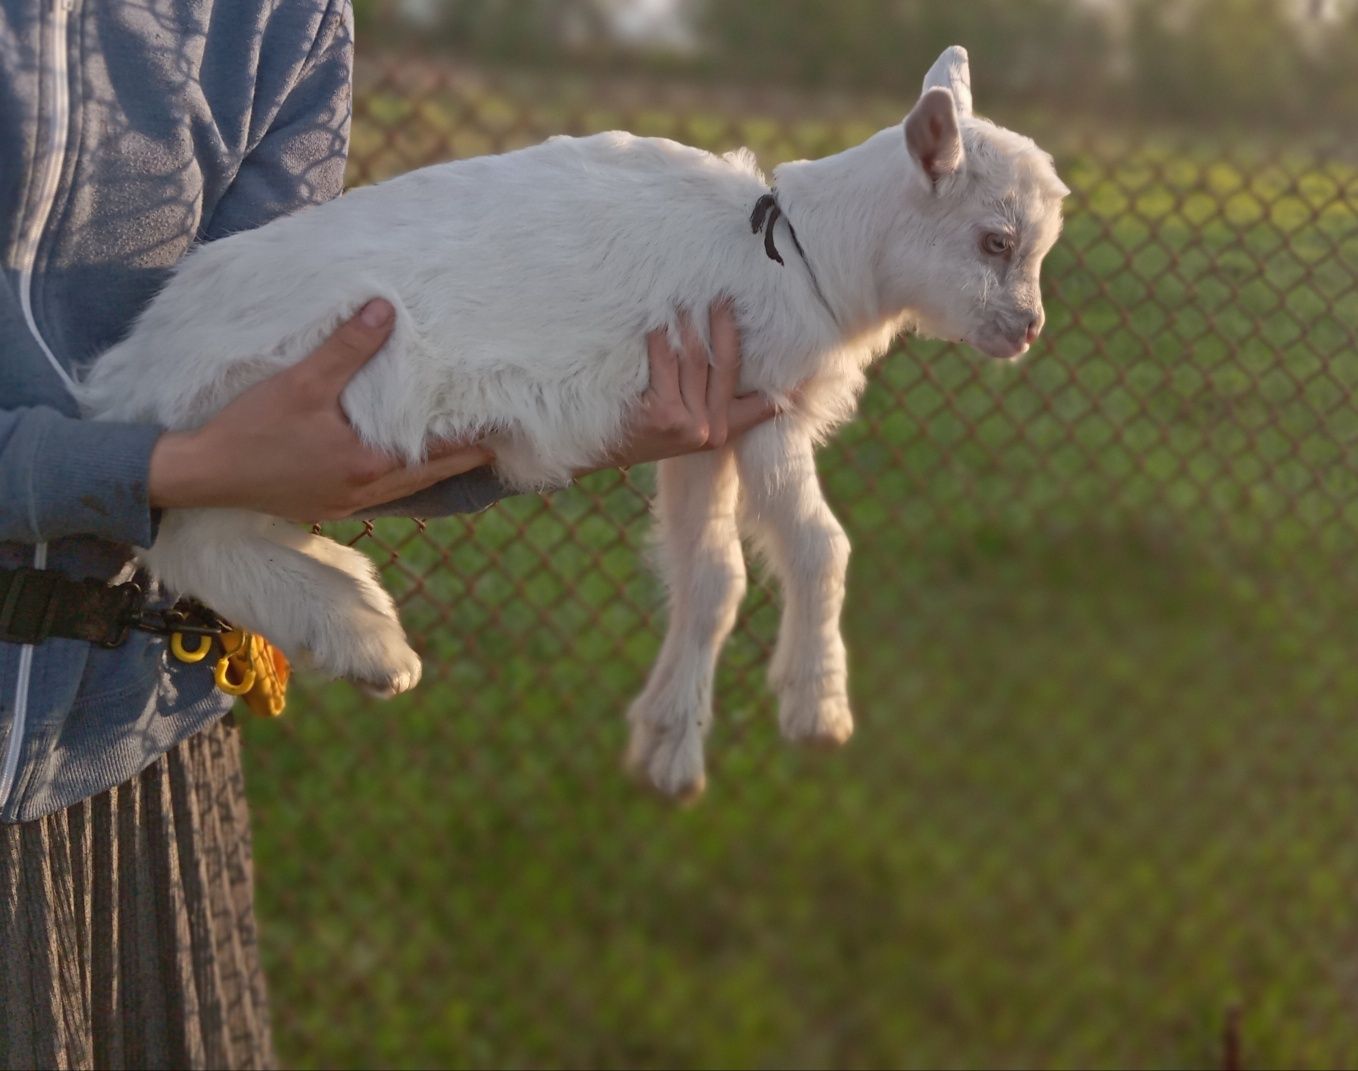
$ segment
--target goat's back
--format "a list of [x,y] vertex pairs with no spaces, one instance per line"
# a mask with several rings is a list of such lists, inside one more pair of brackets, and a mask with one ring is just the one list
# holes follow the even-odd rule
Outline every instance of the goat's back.
[[[309,353],[347,315],[373,295],[389,298],[398,308],[397,327],[387,348],[358,375],[345,393],[346,411],[367,440],[413,458],[429,435],[491,434],[510,480],[521,485],[557,483],[617,435],[624,411],[645,386],[644,331],[674,322],[676,307],[702,308],[720,293],[734,296],[747,321],[780,319],[792,337],[799,331],[784,272],[767,261],[747,225],[750,208],[766,187],[748,152],[719,157],[674,142],[613,132],[585,138],[557,137],[530,149],[427,167],[201,248],[187,258],[126,339],[99,359],[83,388],[83,402],[96,418],[151,421],[175,428],[199,425],[244,388]],[[770,365],[788,340],[745,338],[747,369]]]

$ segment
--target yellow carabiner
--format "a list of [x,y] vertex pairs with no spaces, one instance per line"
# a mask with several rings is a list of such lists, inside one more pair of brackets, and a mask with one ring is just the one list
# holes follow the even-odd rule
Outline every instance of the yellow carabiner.
[[237,682],[230,681],[229,675],[233,667],[230,655],[217,660],[214,675],[216,686],[225,693],[234,696],[246,695],[254,686],[256,681],[256,673],[253,667],[246,665],[243,669],[241,679]]
[[212,645],[212,637],[206,634],[198,636],[199,646],[194,650],[188,650],[185,646],[185,638],[184,634],[176,632],[170,636],[170,646],[172,654],[182,662],[192,664],[202,661],[207,655]]
[[244,654],[248,654],[248,648],[250,637],[249,633],[240,629],[230,629],[219,636],[225,658],[232,658]]

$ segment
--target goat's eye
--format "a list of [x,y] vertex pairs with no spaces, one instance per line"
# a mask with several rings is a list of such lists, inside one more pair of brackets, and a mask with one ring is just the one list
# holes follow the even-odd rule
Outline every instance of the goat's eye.
[[1012,251],[1014,243],[1012,236],[996,232],[990,232],[985,235],[982,241],[982,247],[987,254],[998,256],[1006,256]]

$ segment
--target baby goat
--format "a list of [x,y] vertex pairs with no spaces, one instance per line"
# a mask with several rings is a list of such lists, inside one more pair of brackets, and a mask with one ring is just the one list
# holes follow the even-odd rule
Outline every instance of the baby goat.
[[[849,546],[818,485],[812,448],[852,414],[868,366],[906,325],[1007,360],[1024,353],[1043,325],[1038,268],[1059,233],[1065,187],[1034,142],[972,115],[967,53],[954,46],[930,68],[920,99],[903,123],[829,158],[781,165],[771,191],[747,150],[720,157],[672,142],[608,133],[422,169],[194,251],[120,344],[97,361],[81,392],[90,416],[193,429],[252,384],[301,359],[367,298],[384,296],[398,311],[390,341],[347,387],[342,403],[364,441],[414,462],[433,439],[485,438],[501,480],[520,490],[555,488],[608,454],[648,379],[644,334],[662,324],[677,338],[676,309],[703,311],[715,298],[728,297],[741,330],[743,391],[763,391],[784,406],[780,415],[726,448],[661,463],[656,507],[670,606],[668,633],[648,683],[631,708],[630,762],[663,791],[681,796],[701,789],[715,661],[746,587],[739,532],[751,535],[781,581],[785,608],[771,671],[783,733],[792,739],[839,744],[852,733],[840,616]],[[264,515],[238,510],[169,510],[141,562],[170,589],[196,598],[326,674],[353,679],[378,694],[393,695],[416,685],[422,667],[370,562],[361,553]]]

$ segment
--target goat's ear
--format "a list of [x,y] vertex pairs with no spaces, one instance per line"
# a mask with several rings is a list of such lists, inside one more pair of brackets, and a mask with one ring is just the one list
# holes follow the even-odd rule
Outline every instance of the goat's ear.
[[968,51],[961,46],[955,45],[945,50],[938,58],[926,74],[921,88],[925,93],[932,88],[939,87],[949,90],[953,96],[958,116],[971,116],[973,109]]
[[943,177],[954,174],[961,170],[964,155],[953,94],[945,88],[936,87],[926,91],[904,122],[904,135],[909,154],[918,166],[930,189]]

